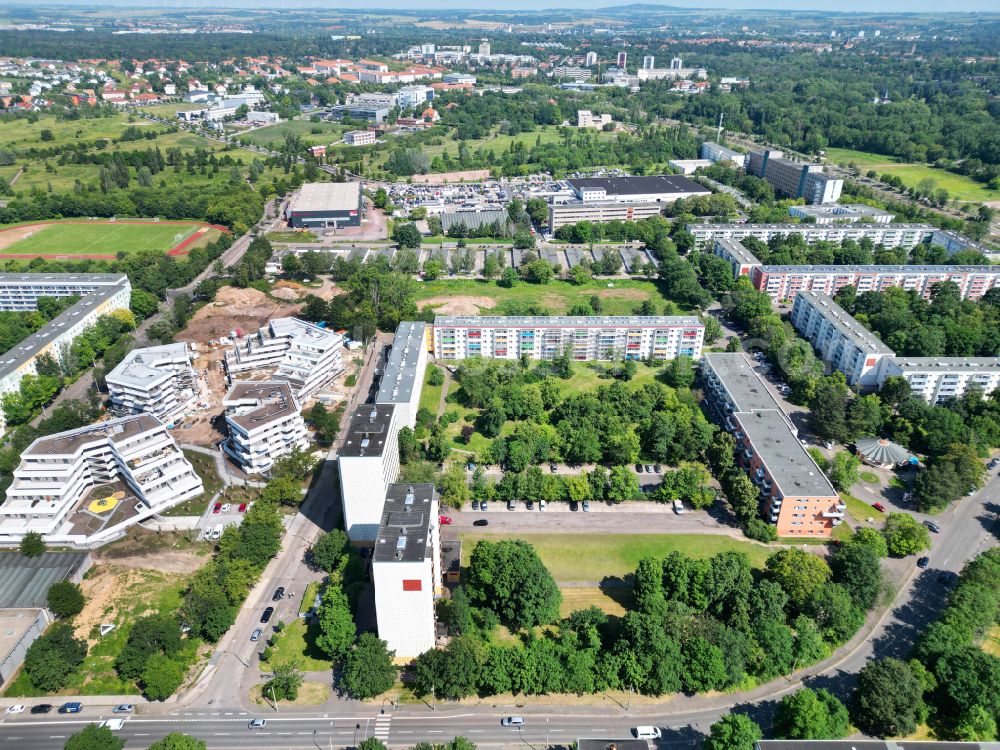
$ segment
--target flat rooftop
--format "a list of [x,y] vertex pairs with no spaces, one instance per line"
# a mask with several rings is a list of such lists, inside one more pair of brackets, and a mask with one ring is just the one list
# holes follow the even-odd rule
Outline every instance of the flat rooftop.
[[797,293],[795,305],[808,305],[820,311],[824,319],[842,336],[861,350],[871,353],[886,355],[895,355],[894,351],[887,346],[873,333],[863,326],[845,310],[831,296],[811,291]]
[[343,457],[380,457],[387,446],[395,406],[391,404],[363,404],[356,409],[349,424],[345,440],[339,454]]
[[172,344],[142,348],[133,350],[106,376],[106,380],[112,383],[140,387],[148,387],[158,381],[172,376],[174,369],[162,367],[163,364],[188,359],[187,344],[182,342]]
[[922,357],[896,356],[892,362],[902,370],[925,371],[941,370],[946,371],[961,371],[968,370],[971,375],[974,371],[989,370],[1000,370],[1000,357]]
[[920,223],[857,224],[831,225],[825,225],[793,223],[690,223],[685,226],[688,231],[705,230],[716,231],[752,230],[756,229],[767,230],[780,230],[788,233],[805,232],[857,231],[862,230],[880,231],[897,230],[924,230],[930,232],[936,230],[932,225]]
[[840,498],[833,486],[789,428],[784,414],[778,409],[764,409],[751,412],[737,412],[733,414],[762,462],[767,468],[774,482],[784,497],[823,497]]
[[447,232],[453,225],[462,224],[469,229],[476,229],[488,224],[496,224],[506,228],[510,222],[509,216],[506,210],[496,209],[489,209],[480,211],[472,210],[446,211],[440,214],[440,218],[443,231]]
[[47,606],[47,594],[49,586],[54,583],[72,578],[85,566],[89,567],[87,552],[61,552],[47,551],[36,557],[27,558],[14,551],[0,552],[0,608],[42,608]]
[[794,209],[794,212],[811,216],[833,218],[855,216],[895,216],[892,212],[864,204],[823,204],[817,205],[790,206],[789,210]]
[[342,345],[343,337],[329,328],[322,328],[315,324],[292,317],[271,319],[268,324],[271,332],[275,338],[291,337],[296,343],[324,350]]
[[375,401],[380,404],[385,403],[409,403],[414,390],[422,385],[417,383],[417,363],[421,353],[426,345],[427,324],[423,322],[403,321],[398,326],[390,353],[384,370]]
[[707,188],[685,177],[676,175],[655,175],[651,176],[642,176],[573,178],[565,181],[577,192],[587,189],[604,189],[607,195],[618,195],[622,196],[656,194],[683,194],[692,193],[711,194]]
[[557,328],[579,327],[586,328],[615,328],[636,327],[655,328],[704,326],[702,322],[695,316],[436,316],[434,325],[441,327],[534,328],[552,327]]
[[842,273],[865,273],[873,275],[884,274],[915,275],[945,275],[953,273],[1000,275],[1000,265],[984,266],[915,265],[778,265],[762,265],[761,269],[763,273],[780,272],[802,272],[835,274]]
[[763,381],[753,369],[747,356],[742,353],[714,352],[705,352],[702,360],[707,362],[719,377],[734,404],[734,412],[749,412],[762,409],[775,409],[780,411],[780,407]]
[[115,285],[100,287],[94,291],[85,293],[79,301],[69,307],[40,329],[0,356],[0,379],[19,369],[35,357],[63,333],[71,328],[83,317],[121,291],[121,286]]
[[742,265],[761,265],[761,261],[748,249],[741,243],[737,240],[729,238],[720,238],[715,241],[717,247],[721,249],[738,263]]
[[388,488],[373,555],[373,563],[420,562],[429,554],[430,530],[436,508],[434,485],[429,484],[392,484]]
[[128,281],[127,275],[118,273],[0,273],[0,286],[11,285],[29,285],[36,284],[40,285],[65,284],[123,285]]
[[303,212],[318,212],[332,210],[357,210],[361,199],[361,182],[335,183],[331,181],[321,183],[309,183],[303,184],[299,192],[292,198],[289,209],[292,213]]
[[223,405],[227,408],[226,419],[249,431],[271,422],[299,413],[299,406],[288,383],[283,381],[241,381],[233,384],[223,399]]
[[143,413],[97,423],[92,425],[40,438],[31,444],[22,454],[34,456],[55,455],[73,455],[82,447],[101,439],[127,438],[155,428],[162,427],[162,423],[154,416]]

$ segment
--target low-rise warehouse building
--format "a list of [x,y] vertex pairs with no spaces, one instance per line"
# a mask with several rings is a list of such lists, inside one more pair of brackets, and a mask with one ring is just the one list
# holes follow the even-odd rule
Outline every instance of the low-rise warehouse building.
[[223,450],[248,474],[267,474],[276,460],[291,453],[296,449],[307,450],[309,442],[305,424],[300,412],[300,406],[289,384],[283,381],[236,382],[222,400],[229,436],[222,444]]
[[585,202],[604,201],[632,203],[672,203],[678,199],[710,195],[711,191],[686,177],[674,175],[572,178],[566,181],[578,200]]
[[291,228],[318,228],[356,226],[361,224],[363,209],[362,182],[324,183],[304,183],[299,191],[292,197],[286,209],[286,218]]

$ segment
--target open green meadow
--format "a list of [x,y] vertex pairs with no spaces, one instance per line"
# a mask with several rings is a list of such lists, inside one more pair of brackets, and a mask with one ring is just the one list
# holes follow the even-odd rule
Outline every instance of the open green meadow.
[[114,255],[120,251],[132,253],[147,251],[166,252],[191,236],[200,226],[197,222],[183,225],[160,223],[98,223],[86,224],[65,222],[48,224],[37,228],[28,236],[4,249],[4,254],[10,255],[15,254],[28,256],[43,255],[88,255],[93,254]]
[[236,135],[235,139],[241,143],[259,146],[274,147],[283,145],[286,131],[299,136],[305,145],[324,145],[328,146],[340,140],[343,134],[348,128],[339,124],[327,122],[314,122],[307,120],[291,120],[255,129],[248,132]]
[[831,161],[845,166],[852,161],[863,173],[873,169],[880,175],[887,173],[899,177],[907,187],[914,187],[923,180],[930,179],[935,182],[935,189],[946,189],[954,200],[978,202],[1000,200],[1000,190],[990,190],[985,185],[966,176],[953,173],[927,164],[911,163],[904,163],[895,158],[873,153],[847,149],[829,148],[826,152],[827,158]]

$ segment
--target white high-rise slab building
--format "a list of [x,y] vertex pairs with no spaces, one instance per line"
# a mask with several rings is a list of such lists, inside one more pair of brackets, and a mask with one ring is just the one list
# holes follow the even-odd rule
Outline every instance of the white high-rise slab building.
[[296,448],[303,450],[308,448],[309,442],[305,424],[300,412],[300,406],[290,385],[283,381],[250,381],[235,383],[224,398],[225,418],[230,435],[222,444],[223,449],[247,474],[266,474],[272,467],[276,459],[289,454]]
[[340,485],[346,531],[351,541],[371,544],[376,540],[388,486],[397,480],[400,466],[396,407],[391,404],[367,404],[359,407],[352,416],[338,459]]
[[404,426],[414,428],[428,359],[427,323],[403,320],[398,326],[390,353],[383,371],[375,403],[393,405],[396,410],[396,424],[398,429]]
[[166,423],[180,418],[194,399],[194,372],[190,353],[185,342],[136,349],[129,353],[105,378],[110,395],[112,411],[121,416],[140,413],[150,413]]

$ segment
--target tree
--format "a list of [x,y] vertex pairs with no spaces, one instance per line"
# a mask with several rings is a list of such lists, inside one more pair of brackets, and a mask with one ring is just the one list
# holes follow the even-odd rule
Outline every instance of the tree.
[[800,611],[813,593],[829,581],[831,574],[830,567],[822,558],[799,549],[783,549],[766,559],[766,568],[769,578],[777,583],[789,597],[789,603],[795,610]]
[[846,451],[841,451],[835,454],[829,465],[827,473],[834,488],[841,492],[847,492],[859,479],[861,462],[858,457]]
[[415,249],[420,247],[421,243],[421,234],[415,223],[410,222],[397,225],[393,232],[393,240],[397,242],[401,248],[406,248]]
[[358,750],[388,750],[386,745],[375,737],[370,737],[363,740],[358,746]]
[[300,482],[291,477],[276,477],[269,480],[261,492],[261,500],[279,505],[296,506],[300,505],[303,499]]
[[148,750],[206,750],[207,746],[205,741],[197,739],[188,735],[177,732],[173,732],[158,740],[149,746]]
[[113,733],[109,728],[93,724],[89,724],[79,732],[70,736],[64,744],[64,750],[123,750],[126,741]]
[[281,259],[281,264],[283,272],[289,276],[293,276],[301,272],[302,268],[302,264],[298,256],[293,252],[287,252]]
[[727,683],[727,672],[722,651],[716,646],[708,642],[705,638],[699,636],[690,639],[685,643],[682,650],[684,657],[684,668],[681,675],[685,691],[692,692],[704,692],[723,688]]
[[346,595],[341,587],[334,584],[329,584],[324,594],[317,615],[320,632],[316,639],[316,645],[333,660],[338,661],[346,655],[354,640],[356,631]]
[[610,471],[606,493],[606,499],[614,503],[618,503],[641,498],[641,493],[636,474],[631,471],[628,466],[616,465]]
[[146,697],[152,700],[161,701],[166,699],[179,688],[184,678],[184,671],[180,665],[163,654],[155,653],[149,657],[142,672],[141,683]]
[[74,638],[73,629],[68,623],[57,622],[30,646],[25,657],[24,667],[32,684],[41,691],[52,692],[59,690],[65,686],[70,676],[83,661],[87,653],[86,641]]
[[519,278],[517,270],[512,267],[506,267],[502,272],[498,282],[499,286],[507,288],[513,288],[516,284]]
[[291,663],[277,665],[274,669],[272,678],[266,682],[262,688],[262,693],[265,697],[269,695],[276,701],[285,700],[292,701],[296,700],[299,688],[304,680],[302,674],[297,667],[297,663],[294,659]]
[[871,548],[880,559],[888,556],[888,550],[885,538],[878,530],[870,527],[861,527],[856,529],[853,536],[850,541],[851,545],[865,546]]
[[477,543],[471,555],[466,591],[472,604],[494,611],[503,622],[517,628],[527,628],[552,622],[557,618],[561,596],[554,580],[531,545],[519,540],[505,540],[493,543],[484,540]]
[[47,593],[48,608],[58,617],[63,619],[73,617],[84,609],[85,599],[81,588],[78,584],[68,581],[58,581],[50,586]]
[[21,554],[26,557],[35,557],[44,553],[47,548],[45,543],[41,534],[37,532],[28,532],[21,540],[19,547]]
[[329,574],[336,570],[349,546],[349,540],[346,533],[338,528],[322,534],[313,545],[310,552],[311,560],[315,566]]
[[364,700],[372,698],[391,689],[397,677],[397,670],[393,663],[395,652],[388,649],[385,641],[370,633],[363,633],[347,656],[344,667],[342,680],[345,689],[352,698]]
[[756,744],[763,736],[761,729],[753,720],[742,714],[727,714],[711,726],[709,734],[704,743],[705,750],[754,750]]
[[929,530],[912,516],[905,513],[889,513],[882,530],[882,534],[885,538],[889,554],[896,557],[911,555],[930,548],[930,537]]
[[877,737],[912,735],[925,712],[923,701],[923,686],[908,664],[897,659],[889,657],[884,659],[870,659],[859,673],[852,701],[852,717],[854,722],[865,734]]
[[775,719],[774,734],[783,739],[813,740],[820,739],[830,740],[844,738],[849,732],[850,724],[847,709],[838,699],[825,689],[804,688],[794,693],[786,696],[778,703]]
[[866,611],[874,606],[882,589],[882,577],[878,554],[872,547],[851,542],[836,550],[830,564],[833,574],[833,580],[845,586],[850,593],[855,606]]
[[810,418],[813,429],[820,438],[837,443],[847,442],[851,438],[847,420],[848,390],[845,378],[842,373],[837,372],[831,375],[820,379],[816,386],[812,400]]

